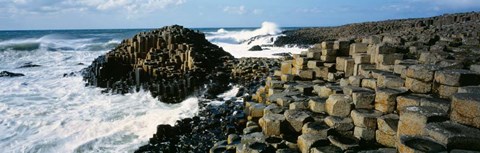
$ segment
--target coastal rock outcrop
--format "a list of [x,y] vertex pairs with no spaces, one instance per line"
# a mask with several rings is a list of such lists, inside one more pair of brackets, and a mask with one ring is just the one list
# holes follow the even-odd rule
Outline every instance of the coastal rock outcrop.
[[17,77],[26,76],[24,74],[20,73],[15,73],[7,71],[3,71],[1,72],[0,73],[0,77]]
[[83,70],[83,75],[88,85],[98,86],[104,88],[109,92],[118,93],[128,93],[142,88],[149,91],[162,102],[173,103],[180,102],[186,97],[198,91],[206,85],[206,96],[213,96],[222,92],[227,88],[230,76],[230,64],[234,57],[221,48],[207,41],[203,33],[176,25],[165,27],[148,32],[142,32],[129,39],[124,40],[116,48],[102,56],[98,57],[89,67]]

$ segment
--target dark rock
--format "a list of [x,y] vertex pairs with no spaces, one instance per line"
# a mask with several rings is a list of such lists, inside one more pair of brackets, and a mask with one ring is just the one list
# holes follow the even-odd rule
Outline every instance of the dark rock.
[[20,73],[15,73],[6,71],[2,71],[1,73],[0,71],[0,77],[17,77],[26,76],[24,74]]
[[89,67],[83,70],[84,81],[87,80],[87,85],[91,85],[105,88],[109,91],[122,94],[142,88],[151,92],[152,96],[157,97],[161,101],[169,103],[175,103],[180,102],[188,96],[197,93],[198,90],[205,90],[203,84],[207,85],[206,97],[213,97],[229,88],[230,64],[233,59],[233,57],[221,48],[207,41],[204,34],[176,25],[150,31],[139,33],[132,38],[124,40],[114,49],[106,54],[95,59]]
[[32,64],[32,62],[29,62],[25,63],[21,66],[17,68],[27,68],[36,67],[40,67],[41,65]]
[[251,51],[262,51],[263,50],[261,46],[257,45],[253,46],[248,50]]

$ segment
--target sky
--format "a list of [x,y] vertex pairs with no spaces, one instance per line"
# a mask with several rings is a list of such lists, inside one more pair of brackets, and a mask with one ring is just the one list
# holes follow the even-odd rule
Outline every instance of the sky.
[[263,21],[273,22],[283,27],[300,27],[333,26],[351,23],[392,19],[427,17],[450,13],[480,11],[480,0],[333,0],[222,0],[0,0],[0,30],[61,29],[98,29],[141,28],[156,28],[168,25],[177,24],[192,28],[211,27],[259,27]]

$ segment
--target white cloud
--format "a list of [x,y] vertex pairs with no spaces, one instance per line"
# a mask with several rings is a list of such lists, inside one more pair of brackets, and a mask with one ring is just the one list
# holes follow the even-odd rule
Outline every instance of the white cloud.
[[225,12],[232,14],[237,14],[241,15],[246,13],[247,12],[245,8],[246,7],[242,5],[237,7],[226,6],[223,10]]
[[170,6],[174,6],[182,4],[186,2],[186,0],[44,0],[40,1],[24,0],[20,0],[4,1],[0,0],[0,12],[7,11],[11,16],[17,14],[31,14],[54,13],[61,13],[67,11],[77,11],[94,10],[102,12],[106,12],[123,13],[128,17],[132,17],[139,16],[158,10],[164,9]]

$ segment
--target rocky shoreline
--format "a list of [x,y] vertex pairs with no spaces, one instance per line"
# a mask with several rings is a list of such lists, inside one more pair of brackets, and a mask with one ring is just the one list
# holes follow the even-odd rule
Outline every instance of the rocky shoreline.
[[[280,59],[248,58],[234,59],[222,50],[201,39],[202,35],[178,26],[167,27],[148,34],[141,34],[125,41],[113,51],[95,61],[84,73],[88,84],[103,87],[114,92],[125,93],[140,87],[151,90],[163,102],[179,102],[184,96],[199,93],[201,110],[196,118],[179,120],[174,126],[160,125],[148,144],[139,148],[136,152],[310,152],[466,152],[480,151],[480,64],[480,13],[461,13],[421,19],[396,20],[355,24],[337,27],[303,29],[287,32],[285,37],[278,40],[277,45],[294,44],[314,44],[307,51]],[[242,87],[236,98],[225,100],[219,105],[212,105],[207,102],[215,100],[215,95],[226,90],[230,83]],[[177,81],[196,75],[195,90],[181,90],[185,85]],[[199,37],[187,42],[169,41],[174,37],[163,32],[184,31],[178,38]],[[193,46],[206,46],[201,54],[191,56],[191,52],[181,56]],[[158,79],[164,77],[171,78],[165,82],[176,81],[178,85],[159,85]],[[152,53],[169,52],[163,56],[152,56]],[[157,42],[157,51],[151,47],[153,42]],[[150,42],[158,37],[164,38],[165,43],[159,40]],[[199,77],[207,76],[205,81]],[[173,91],[165,95],[165,91]],[[193,62],[194,68],[189,67]],[[150,36],[154,38],[143,39]]]

